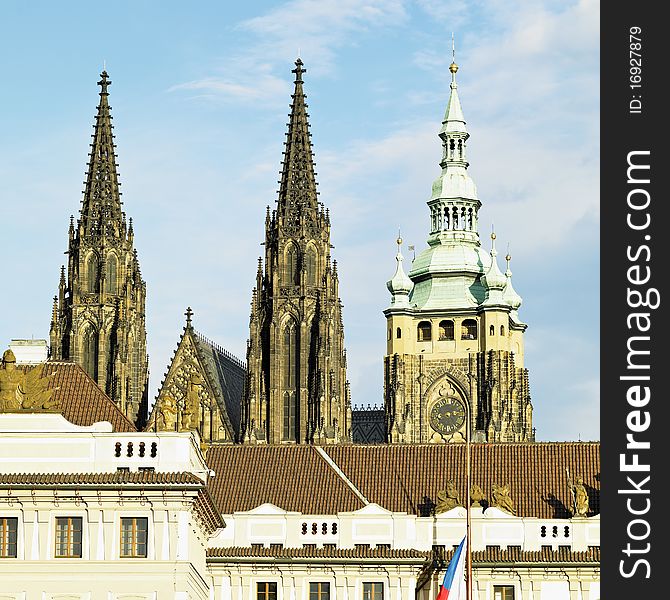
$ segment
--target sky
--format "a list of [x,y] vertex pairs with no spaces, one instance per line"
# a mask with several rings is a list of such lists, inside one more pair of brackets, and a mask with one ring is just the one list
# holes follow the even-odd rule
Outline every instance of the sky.
[[401,228],[406,260],[426,246],[430,223],[427,204],[442,152],[437,134],[449,96],[452,31],[455,38],[459,93],[469,132],[468,157],[481,202],[478,225],[486,249],[494,225],[500,254],[509,247],[514,286],[523,299],[519,315],[527,323],[525,365],[529,370],[537,440],[599,440],[599,5],[597,1],[447,0],[291,0],[287,2],[222,2],[120,1],[113,3],[4,1],[0,43],[0,251],[3,257],[0,300],[0,347],[17,338],[48,338],[51,308],[66,250],[69,216],[78,214],[103,64],[111,77],[110,94],[124,210],[134,221],[135,243],[147,289],[147,335],[152,403],[184,326],[186,306],[192,306],[195,329],[239,357],[245,356],[251,295],[263,239],[266,206],[275,204],[296,56],[302,58],[320,200],[330,209],[332,257],[337,259],[353,405],[383,404],[383,357],[386,346],[384,310],[391,300],[385,284],[395,271],[395,241]]

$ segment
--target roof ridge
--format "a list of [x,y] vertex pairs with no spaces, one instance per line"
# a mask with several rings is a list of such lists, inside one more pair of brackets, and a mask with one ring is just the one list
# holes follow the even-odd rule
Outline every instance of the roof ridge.
[[327,453],[323,447],[318,446],[314,446],[314,448],[317,452],[329,466],[346,484],[354,493],[366,506],[370,504],[370,502],[346,475],[333,459]]

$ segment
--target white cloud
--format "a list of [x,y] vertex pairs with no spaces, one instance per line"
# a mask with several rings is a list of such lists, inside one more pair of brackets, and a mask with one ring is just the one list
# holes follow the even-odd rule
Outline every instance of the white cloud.
[[172,86],[171,91],[184,90],[204,90],[215,96],[223,97],[231,101],[260,101],[273,104],[279,102],[284,103],[288,93],[286,78],[272,75],[273,69],[280,68],[283,74],[286,67],[299,55],[308,63],[310,72],[323,75],[335,69],[335,50],[352,43],[352,34],[359,35],[377,28],[395,25],[403,21],[406,16],[403,0],[293,0],[277,7],[260,16],[249,19],[238,24],[236,30],[253,34],[256,38],[253,43],[247,43],[238,53],[226,58],[216,69],[220,74]]
[[274,104],[278,97],[288,97],[290,87],[287,81],[267,73],[256,73],[253,78],[248,78],[246,84],[239,83],[228,79],[209,77],[172,86],[168,91],[175,91],[184,90],[208,92],[197,97],[222,97],[237,101],[261,101]]

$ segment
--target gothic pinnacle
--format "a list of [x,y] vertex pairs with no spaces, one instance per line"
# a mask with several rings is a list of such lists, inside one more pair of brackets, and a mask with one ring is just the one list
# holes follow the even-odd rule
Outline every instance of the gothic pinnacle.
[[278,217],[296,223],[305,219],[309,222],[317,220],[318,206],[314,167],[306,106],[302,76],[306,72],[302,62],[299,58],[296,62],[296,68],[292,72],[296,74],[294,94],[293,93],[281,173],[277,213]]
[[108,87],[111,83],[105,70],[98,84],[101,88],[94,128],[93,141],[90,152],[81,213],[81,221],[86,235],[119,235],[121,230],[122,213],[113,134],[112,119],[108,102]]

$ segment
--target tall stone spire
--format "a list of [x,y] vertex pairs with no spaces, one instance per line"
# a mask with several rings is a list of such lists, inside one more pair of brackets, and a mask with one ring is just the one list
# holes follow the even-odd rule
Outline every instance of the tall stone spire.
[[98,85],[101,86],[99,103],[94,127],[93,142],[90,154],[81,211],[81,222],[85,236],[102,235],[120,237],[124,217],[122,212],[116,160],[112,121],[108,99],[109,94],[108,89],[112,82],[108,78],[107,72],[103,71]]
[[349,440],[351,433],[351,410],[346,373],[346,360],[337,269],[331,262],[330,225],[329,215],[318,201],[303,83],[304,64],[298,59],[294,70],[295,82],[276,209],[266,214],[265,258],[263,269],[260,262],[255,277],[250,319],[250,336],[247,349],[248,376],[241,418],[242,441],[246,443],[332,443]]
[[308,119],[302,76],[307,71],[303,67],[303,63],[299,57],[292,72],[295,74],[295,87],[293,95],[286,139],[278,199],[277,215],[283,226],[296,227],[303,223],[313,228],[316,224],[318,209],[317,193]]
[[145,301],[146,285],[142,278],[133,239],[132,226],[128,229],[120,197],[113,130],[108,100],[110,79],[104,70],[98,83],[101,88],[80,214],[76,224],[71,216],[68,234],[68,251],[67,280],[62,267],[57,304],[51,319],[51,359],[76,361],[119,406],[132,421],[141,426],[146,418],[148,373],[148,358],[146,354]]

